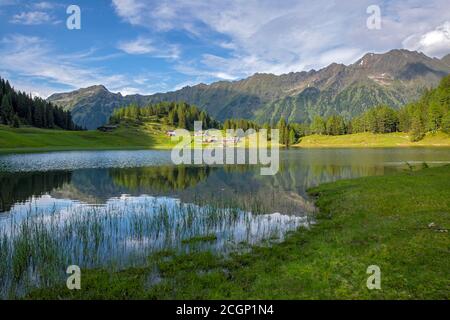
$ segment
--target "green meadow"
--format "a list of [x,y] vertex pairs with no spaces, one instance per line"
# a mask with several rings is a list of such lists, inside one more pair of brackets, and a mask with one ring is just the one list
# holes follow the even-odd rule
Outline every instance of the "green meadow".
[[[315,198],[318,209],[317,223],[309,229],[300,229],[291,233],[283,243],[258,246],[246,253],[235,253],[225,257],[208,252],[194,252],[187,254],[176,254],[170,251],[163,251],[149,257],[147,266],[138,268],[127,268],[117,272],[101,269],[82,271],[82,290],[70,292],[64,285],[33,291],[26,299],[227,299],[450,299],[448,276],[450,265],[449,253],[450,241],[448,232],[450,217],[450,166],[431,168],[424,164],[422,170],[409,170],[389,175],[360,178],[325,184],[309,190],[310,195]],[[381,268],[381,290],[369,290],[365,284],[368,278],[367,267],[375,264]],[[196,238],[192,242],[215,241],[212,236],[204,239]]]
[[140,126],[123,126],[111,132],[89,131],[71,131],[48,129],[41,129],[29,127],[15,128],[0,125],[0,153],[17,152],[33,152],[52,151],[75,150],[108,150],[119,149],[123,150],[130,149],[166,149],[174,145],[161,128],[152,125]]
[[424,139],[417,142],[411,142],[409,134],[401,132],[396,132],[394,133],[375,134],[373,133],[359,133],[333,136],[329,135],[312,135],[303,137],[295,147],[312,148],[328,148],[357,147],[361,148],[368,147],[405,147],[426,146],[430,147],[434,146],[439,147],[450,147],[450,135],[442,132],[429,133],[425,135]]
[[[71,131],[48,129],[41,129],[29,127],[13,128],[6,126],[0,125],[0,153],[18,153],[75,150],[101,150],[160,149],[169,149],[176,145],[164,132],[172,128],[156,123],[147,123],[143,125],[123,125],[111,132],[101,132],[96,130],[86,131]],[[428,133],[422,141],[412,143],[407,133],[385,133],[384,134],[362,133],[334,136],[324,135],[313,135],[304,137],[293,147],[312,148],[353,147],[357,148],[370,147],[412,147],[417,146],[450,147],[450,135],[442,132]]]

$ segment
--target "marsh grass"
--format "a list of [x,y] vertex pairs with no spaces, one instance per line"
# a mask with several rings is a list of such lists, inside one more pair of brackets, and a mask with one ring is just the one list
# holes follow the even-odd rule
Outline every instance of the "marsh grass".
[[223,201],[195,204],[186,204],[172,198],[136,197],[123,197],[119,199],[110,200],[105,206],[90,206],[78,204],[63,208],[53,208],[47,211],[31,204],[23,214],[13,214],[0,224],[0,255],[1,297],[13,298],[21,296],[34,288],[48,288],[64,282],[66,268],[70,265],[77,265],[83,268],[103,268],[114,271],[133,266],[148,266],[148,256],[161,251],[172,250],[181,253],[212,251],[225,254],[238,248],[238,243],[244,242],[250,245],[269,239],[282,239],[285,232],[307,224],[305,217],[263,213],[265,209],[261,204],[248,203],[256,213],[232,206],[231,202]]
[[[448,232],[440,232],[449,228],[450,206],[450,166],[415,171],[403,171],[387,176],[370,177],[334,182],[310,189],[311,195],[317,197],[316,203],[320,210],[316,217],[319,222],[308,230],[291,231],[282,242],[271,246],[253,246],[249,252],[232,252],[226,257],[207,251],[184,253],[168,250],[149,256],[152,266],[145,268],[128,268],[120,272],[111,272],[105,269],[86,270],[83,280],[88,289],[75,292],[66,290],[62,285],[50,289],[33,291],[27,298],[34,299],[52,299],[59,297],[74,299],[245,299],[253,300],[268,299],[449,299],[448,274],[449,267],[448,250],[450,242]],[[381,290],[369,290],[365,284],[368,278],[367,267],[374,264],[379,265],[382,271]]]
[[210,242],[215,241],[217,240],[217,236],[213,234],[210,235],[193,237],[188,239],[186,239],[182,240],[182,243],[185,244],[193,244],[201,242]]

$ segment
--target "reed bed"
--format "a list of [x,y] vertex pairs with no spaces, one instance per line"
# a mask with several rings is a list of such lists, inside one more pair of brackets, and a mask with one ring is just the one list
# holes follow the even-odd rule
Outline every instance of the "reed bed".
[[[65,270],[70,265],[77,265],[82,268],[103,268],[115,270],[132,266],[139,266],[149,264],[148,257],[157,252],[165,250],[174,250],[180,252],[189,252],[201,250],[208,250],[226,254],[243,243],[250,245],[267,240],[282,239],[286,232],[308,225],[307,216],[292,216],[277,214],[268,214],[260,203],[249,203],[244,209],[236,206],[230,201],[219,200],[207,203],[198,202],[186,204],[172,198],[143,196],[139,197],[124,197],[109,200],[106,205],[100,206],[74,204],[61,208],[44,209],[32,204],[23,212],[16,214],[12,211],[8,217],[0,221],[0,297],[11,298],[20,296],[35,287],[51,287],[66,280]],[[209,239],[204,241],[197,241],[202,238]]]

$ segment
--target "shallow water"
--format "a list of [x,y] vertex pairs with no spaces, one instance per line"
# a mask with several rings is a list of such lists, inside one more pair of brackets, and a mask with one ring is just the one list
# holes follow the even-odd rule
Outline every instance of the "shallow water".
[[[83,267],[108,266],[120,267],[143,264],[151,253],[168,249],[183,252],[206,250],[223,253],[260,243],[281,241],[287,232],[312,224],[314,207],[305,190],[325,182],[371,175],[382,175],[408,169],[407,163],[420,167],[425,161],[430,167],[450,163],[450,149],[421,148],[417,149],[322,149],[282,151],[280,155],[280,170],[275,176],[261,176],[258,166],[173,166],[170,161],[170,153],[166,151],[124,151],[68,152],[0,156],[0,276],[9,279],[9,287],[13,282],[13,274],[39,285],[48,284],[48,273],[61,273],[71,263]],[[31,259],[21,260],[20,250],[33,253]],[[190,241],[201,237],[209,237],[202,241]]]

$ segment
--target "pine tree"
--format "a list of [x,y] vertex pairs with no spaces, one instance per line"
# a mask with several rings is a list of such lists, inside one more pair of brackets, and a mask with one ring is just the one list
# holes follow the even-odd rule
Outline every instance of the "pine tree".
[[422,118],[420,112],[420,110],[417,110],[413,115],[411,121],[411,125],[410,138],[412,142],[416,142],[421,140],[424,136],[424,127]]
[[59,108],[51,104],[40,98],[33,98],[24,92],[14,90],[8,82],[0,78],[0,124],[7,124],[16,127],[22,123],[38,127],[47,128],[52,128],[56,125],[62,129],[66,129],[70,130],[74,128],[80,129],[72,123],[60,122],[60,113],[62,113]]
[[286,122],[284,118],[281,118],[279,122],[277,127],[279,131],[280,143],[280,144],[287,145],[288,143],[287,126]]
[[332,135],[341,135],[345,133],[345,124],[344,119],[340,116],[333,115],[327,119],[326,126],[326,130],[327,134]]
[[326,133],[326,126],[325,122],[323,118],[319,116],[315,116],[311,125],[311,129],[312,133],[321,135]]
[[19,128],[20,126],[20,121],[18,116],[16,115],[14,115],[12,120],[11,125],[14,128]]
[[0,110],[0,117],[5,125],[11,124],[13,116],[13,112],[11,98],[11,96],[8,92],[7,94],[3,96],[1,103]]
[[442,111],[438,103],[434,102],[432,102],[429,107],[428,116],[428,129],[433,132],[437,131],[440,128],[442,119],[443,116]]
[[295,130],[292,127],[289,132],[289,144],[292,145],[296,143],[297,142]]
[[184,110],[182,109],[184,108],[179,108],[178,111],[178,127],[184,129],[186,129],[186,115]]
[[442,128],[442,132],[443,131],[447,133],[450,134],[450,111],[448,111],[444,117],[443,116],[441,124]]

